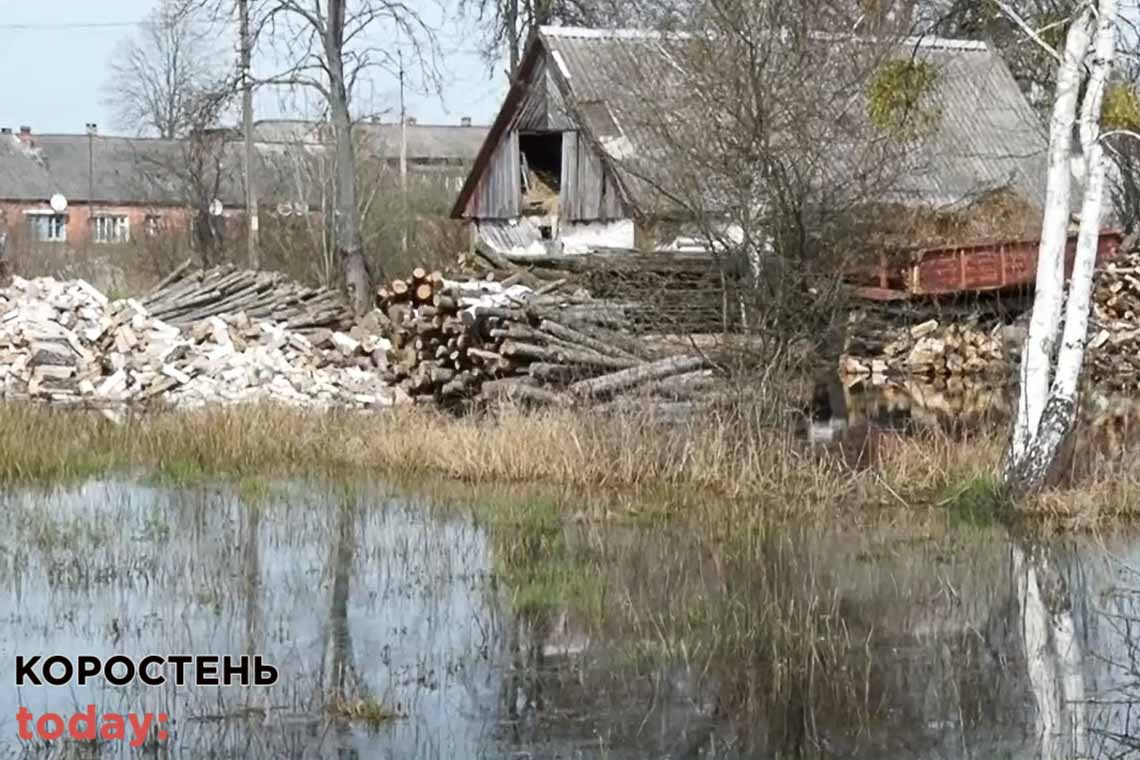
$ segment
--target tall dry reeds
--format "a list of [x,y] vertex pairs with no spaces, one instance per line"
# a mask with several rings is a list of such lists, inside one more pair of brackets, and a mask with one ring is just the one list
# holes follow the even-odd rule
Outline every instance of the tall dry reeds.
[[[746,409],[726,409],[680,425],[663,425],[648,415],[605,416],[571,411],[532,413],[507,408],[496,414],[457,418],[419,408],[380,413],[304,412],[271,406],[220,408],[191,412],[142,414],[118,425],[97,414],[12,404],[0,407],[0,483],[48,482],[114,470],[152,470],[185,475],[245,475],[343,470],[396,478],[444,478],[482,484],[536,482],[596,491],[607,490],[705,495],[772,512],[821,512],[839,506],[919,504],[926,494],[942,492],[953,480],[995,468],[998,444],[988,439],[965,443],[931,436],[911,439],[879,432],[829,449],[810,448],[792,428],[757,423]],[[845,447],[860,446],[857,468]]]

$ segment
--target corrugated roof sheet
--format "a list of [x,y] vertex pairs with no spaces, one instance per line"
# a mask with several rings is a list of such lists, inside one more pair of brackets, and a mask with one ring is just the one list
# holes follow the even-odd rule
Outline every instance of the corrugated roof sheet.
[[[467,163],[473,161],[488,131],[488,127],[478,126],[408,124],[407,131],[409,161],[444,161]],[[258,139],[269,142],[291,142],[322,143],[322,131],[330,129],[325,122],[278,120],[258,122],[254,130]],[[361,122],[353,126],[354,132],[370,142],[372,153],[398,158],[400,146],[400,124]]]
[[[995,189],[1009,188],[1040,204],[1043,198],[1047,155],[1046,133],[1001,58],[981,42],[927,38],[899,42],[900,58],[913,56],[937,65],[940,74],[936,95],[941,115],[933,132],[908,156],[889,200],[927,204],[942,207],[963,203]],[[544,26],[539,34],[571,94],[571,101],[607,152],[634,202],[645,211],[655,205],[654,193],[629,166],[652,165],[666,159],[671,149],[654,126],[664,117],[660,111],[648,114],[646,104],[627,96],[631,91],[668,93],[672,103],[683,103],[686,79],[678,53],[685,37],[625,30],[599,30]],[[621,131],[620,137],[604,133],[614,129],[608,115]],[[837,149],[836,167],[843,166],[843,151]],[[711,118],[698,112],[692,119]]]

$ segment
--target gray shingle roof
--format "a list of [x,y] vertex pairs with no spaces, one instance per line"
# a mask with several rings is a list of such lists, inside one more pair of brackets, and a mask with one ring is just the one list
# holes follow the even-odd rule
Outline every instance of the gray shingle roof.
[[99,136],[90,139],[85,135],[33,135],[35,150],[57,192],[76,202],[117,203],[136,203],[141,202],[163,205],[179,204],[183,197],[178,179],[172,169],[180,164],[183,156],[183,145],[176,141]]
[[[93,139],[84,134],[33,134],[30,149],[15,135],[0,135],[0,199],[33,202],[45,201],[58,192],[72,202],[132,205],[186,205],[187,199],[189,152],[187,141],[96,135]],[[314,205],[320,203],[319,177],[328,177],[316,165],[328,156],[329,146],[303,138],[316,126],[308,122],[269,122],[260,124],[255,170],[261,196],[272,201],[308,201]],[[486,134],[484,127],[410,127],[409,154],[416,172],[454,171],[448,166],[470,162]],[[229,138],[221,152],[219,198],[229,207],[243,206],[241,144]],[[398,142],[398,127],[391,125],[361,125],[360,133],[379,142],[369,144],[366,160],[398,154],[398,143],[388,144],[394,134]]]
[[25,148],[17,137],[5,134],[0,136],[0,198],[22,199],[47,199],[57,192],[47,169],[34,153]]
[[[1045,132],[1001,58],[982,43],[928,38],[901,41],[899,55],[934,62],[940,73],[936,96],[941,115],[933,132],[907,159],[909,165],[896,182],[891,200],[940,206],[955,205],[1000,188],[1010,188],[1039,204],[1043,198],[1047,148]],[[647,119],[645,104],[625,95],[641,81],[663,93],[685,85],[675,52],[677,38],[636,31],[542,27],[538,41],[547,48],[570,95],[569,102],[579,121],[611,155],[612,163],[637,206],[652,205],[646,186],[629,167],[660,162],[670,150],[653,128],[652,119],[660,119],[660,111]],[[842,156],[836,156],[836,166],[842,166]]]

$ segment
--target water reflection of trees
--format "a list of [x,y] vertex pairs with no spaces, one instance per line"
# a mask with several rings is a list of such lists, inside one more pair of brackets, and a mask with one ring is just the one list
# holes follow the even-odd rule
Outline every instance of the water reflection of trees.
[[[508,645],[513,666],[504,673],[500,703],[510,742],[520,747],[551,741],[580,746],[585,743],[669,757],[723,754],[813,756],[983,757],[1011,752],[1047,758],[1115,756],[1138,749],[1132,718],[1140,693],[1135,641],[1140,621],[1137,593],[1119,593],[1120,581],[1105,578],[1106,555],[1085,544],[1013,540],[1000,531],[910,544],[898,536],[868,541],[852,535],[806,535],[783,529],[699,540],[694,533],[606,529],[601,559],[596,549],[574,565],[581,576],[555,604],[521,613]],[[603,584],[608,602],[603,608],[582,606],[581,585]],[[589,527],[567,526],[562,541],[571,546],[594,541]],[[566,642],[589,642],[581,654]]]

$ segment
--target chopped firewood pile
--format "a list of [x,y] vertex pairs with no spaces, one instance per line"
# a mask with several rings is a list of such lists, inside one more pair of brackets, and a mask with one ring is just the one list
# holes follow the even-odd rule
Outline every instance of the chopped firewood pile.
[[988,330],[966,323],[943,324],[935,319],[911,327],[899,327],[877,334],[878,344],[869,346],[865,338],[859,354],[845,353],[841,360],[841,372],[850,382],[870,378],[873,384],[881,384],[887,377],[904,375],[929,377],[946,376],[979,375],[1003,371],[1008,365],[1004,344],[1004,325],[998,323]]
[[713,359],[702,354],[662,355],[624,331],[629,325],[628,305],[596,299],[583,290],[567,292],[561,279],[532,288],[519,282],[524,278],[517,272],[500,281],[486,277],[455,282],[417,268],[407,280],[396,280],[380,288],[380,308],[390,322],[389,380],[419,402],[450,404],[471,400],[504,399],[542,406],[565,406],[596,402],[616,409],[628,394],[636,392],[664,404],[686,403],[717,382]]
[[[258,283],[241,297],[234,312],[207,305],[207,293],[199,288],[188,289],[178,298],[169,289],[164,300],[146,299],[180,320],[183,328],[155,317],[141,301],[127,300],[110,303],[102,293],[83,281],[60,282],[50,278],[27,280],[16,278],[10,288],[0,290],[0,397],[102,407],[151,402],[174,407],[269,400],[296,406],[386,406],[396,402],[398,394],[384,383],[376,363],[384,360],[389,343],[379,336],[345,334],[324,328],[317,341],[289,327],[290,322],[332,324],[320,309],[308,310],[283,322],[252,318],[243,308],[249,304],[255,313],[285,316],[297,302],[310,304],[291,283],[284,287],[283,309],[275,306],[266,280],[255,274],[248,278],[229,277],[231,282]],[[213,293],[229,293],[228,286],[195,274],[186,280],[212,283]],[[188,314],[210,312],[209,316],[191,321]]]
[[[951,322],[928,321],[912,327],[886,327],[880,322],[863,324],[857,319],[851,324],[849,346],[841,360],[841,371],[849,385],[869,380],[874,384],[885,384],[890,376],[977,376],[1008,373],[1018,358],[1025,329],[991,319],[986,328],[977,320],[966,318]],[[1140,251],[1109,261],[1098,274],[1094,290],[1088,348],[1085,359],[1088,379],[1092,386],[1104,391],[1132,393],[1140,389]]]
[[1094,384],[1116,391],[1134,392],[1140,388],[1140,253],[1133,253],[1108,263],[1100,274],[1093,296],[1093,310],[1086,361],[1090,378]]

